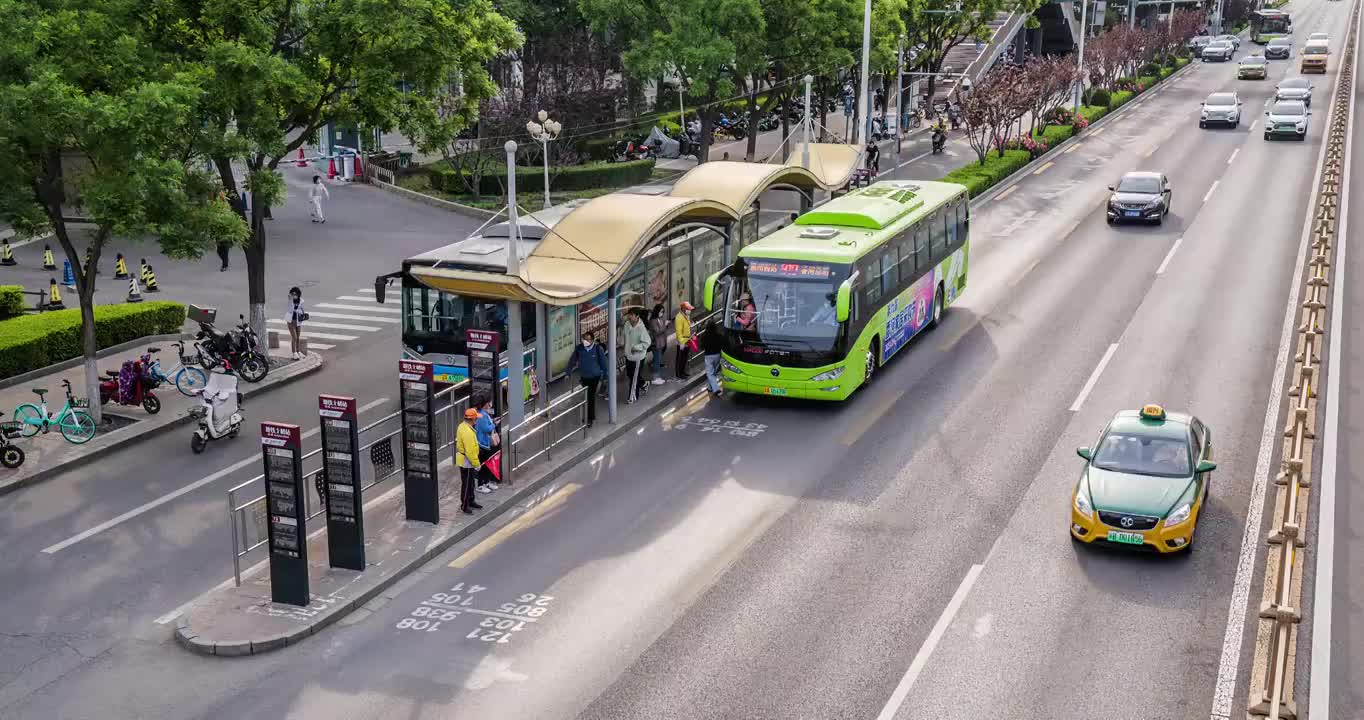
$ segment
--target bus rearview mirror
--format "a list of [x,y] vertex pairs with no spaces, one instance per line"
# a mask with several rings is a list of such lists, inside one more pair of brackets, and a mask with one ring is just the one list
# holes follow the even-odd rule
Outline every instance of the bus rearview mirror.
[[849,321],[850,313],[852,279],[850,278],[842,283],[839,287],[836,296],[835,306],[836,312],[836,320],[841,323]]

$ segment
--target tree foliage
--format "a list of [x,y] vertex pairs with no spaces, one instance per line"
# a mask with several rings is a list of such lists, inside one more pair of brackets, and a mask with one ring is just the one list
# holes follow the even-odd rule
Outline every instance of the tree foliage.
[[[0,157],[0,219],[11,224],[22,237],[52,231],[72,267],[81,309],[88,396],[98,397],[93,302],[96,277],[83,266],[87,252],[97,266],[104,243],[110,238],[155,237],[166,255],[194,259],[215,242],[242,243],[246,229],[224,202],[217,200],[210,179],[189,165],[198,118],[194,109],[204,91],[205,75],[196,66],[184,66],[158,49],[139,32],[143,6],[135,0],[0,0],[0,21],[11,36],[0,47]],[[82,253],[75,225],[94,227]],[[98,417],[97,402],[90,409]]]
[[[909,46],[916,49],[915,66],[921,72],[938,73],[943,71],[943,63],[949,51],[966,41],[989,41],[988,24],[998,16],[1016,12],[1030,14],[1042,5],[1042,0],[908,0],[903,15],[904,24],[907,29]],[[929,86],[931,93],[935,78],[930,78]],[[963,72],[967,68],[952,68],[956,72]]]

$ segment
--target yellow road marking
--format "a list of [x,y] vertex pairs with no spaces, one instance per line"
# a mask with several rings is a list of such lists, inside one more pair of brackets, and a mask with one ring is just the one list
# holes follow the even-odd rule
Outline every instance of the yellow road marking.
[[1104,128],[1100,128],[1090,133],[1092,137],[1096,136],[1104,132],[1107,128],[1105,126]]
[[467,567],[516,533],[532,526],[551,511],[563,505],[572,494],[582,487],[578,483],[569,483],[560,488],[544,500],[501,528],[471,549],[450,563],[448,567],[461,569]]
[[873,411],[863,414],[853,428],[846,433],[840,441],[843,446],[852,447],[868,429],[879,423],[882,418],[904,395],[906,388],[902,387],[898,392],[882,396],[882,400]]
[[1076,143],[1062,153],[1063,154],[1068,154],[1074,152],[1082,147],[1082,143]]
[[1010,194],[1017,190],[1018,185],[1013,185],[1008,188],[995,197],[995,201],[1001,200]]
[[1054,162],[1049,161],[1035,171],[1034,170],[1033,175],[1039,175],[1054,166]]
[[1014,287],[1022,281],[1040,262],[1040,257],[1032,261],[1018,276],[1009,283],[1010,288]]

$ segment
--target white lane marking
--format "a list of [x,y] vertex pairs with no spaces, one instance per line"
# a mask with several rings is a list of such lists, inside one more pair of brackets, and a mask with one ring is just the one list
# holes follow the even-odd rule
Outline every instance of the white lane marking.
[[306,331],[302,331],[299,336],[310,339],[315,338],[327,340],[333,340],[344,341],[357,339],[358,336],[350,335],[327,333],[321,333]]
[[603,455],[599,455],[595,457],[590,460],[590,464],[594,465],[600,463],[604,458],[604,453]]
[[1203,203],[1206,203],[1215,191],[1219,184],[1220,184],[1220,180],[1215,180],[1203,198]]
[[375,290],[372,288],[362,288],[354,291],[354,292],[371,295],[375,295]]
[[317,303],[313,307],[342,310],[381,313],[386,314],[399,314],[402,312],[400,308],[377,304],[366,306],[346,304],[330,303]]
[[930,151],[912,157],[889,169],[881,172],[876,176],[879,178],[891,173],[910,164],[918,161],[932,154]]
[[1182,242],[1184,236],[1180,236],[1171,247],[1164,259],[1158,268],[1156,272],[1157,275],[1162,275]]
[[[390,324],[397,324],[401,322],[399,318],[395,318],[383,316],[371,316],[328,312],[312,311],[308,313],[311,318],[321,318],[341,320],[356,320],[360,321]],[[305,327],[308,325],[305,321]]]
[[[229,587],[235,582],[235,578],[229,577],[212,588],[153,620],[156,624],[163,625],[172,622],[206,596]],[[377,497],[365,502],[363,507],[368,508],[384,500],[395,493],[403,489],[403,485],[400,484]],[[249,577],[267,567],[269,559],[260,561],[241,572],[242,579]],[[306,536],[309,540],[314,539],[326,529],[325,524]],[[448,464],[448,459],[441,464]]]
[[969,570],[937,621],[878,717],[877,720],[892,720],[907,698],[909,692],[953,619],[960,608],[983,568],[984,564],[975,564]]
[[994,234],[997,236],[1006,236],[1011,235],[1028,222],[1036,215],[1038,211],[1028,211],[1017,218],[1011,223],[999,232]]
[[326,350],[334,349],[336,346],[331,344],[319,343],[311,343],[311,341],[308,345],[309,349]]
[[664,413],[663,412],[661,417],[665,418],[676,412],[676,406],[668,408]]
[[1248,132],[1253,132],[1259,121],[1257,120],[1253,121],[1249,127],[1248,128]]
[[[134,518],[252,464],[261,462],[261,456],[257,453],[249,456],[192,483],[157,498],[60,542],[43,549],[43,553],[54,554],[66,548],[76,544]],[[363,413],[386,402],[389,398],[380,398],[360,406],[356,412]],[[302,438],[307,438],[320,433],[320,428],[315,427],[302,433]]]
[[335,299],[350,301],[370,302],[374,302],[374,298],[370,297],[357,296],[343,295],[344,296],[339,296]]
[[[1270,466],[1279,435],[1278,419],[1281,406],[1284,380],[1288,368],[1290,344],[1295,348],[1296,340],[1293,334],[1303,269],[1305,265],[1313,216],[1310,208],[1305,214],[1298,253],[1289,286],[1289,292],[1278,350],[1272,375],[1269,396],[1238,559],[1237,571],[1233,584],[1210,716],[1215,720],[1230,718],[1239,672],[1239,664],[1245,626],[1249,609],[1250,588],[1255,572],[1255,562],[1261,540],[1261,526]],[[1322,144],[1309,198],[1315,198],[1319,192],[1321,171],[1324,165],[1327,142]],[[1347,127],[1347,138],[1353,129]]]
[[1228,165],[1232,164],[1239,152],[1239,148],[1235,148],[1227,160]]
[[1077,412],[1082,406],[1088,395],[1092,390],[1106,366],[1110,362],[1118,347],[1118,343],[1113,343],[1108,348],[1098,364],[1081,389],[1079,394],[1068,410],[1072,412]]
[[[378,332],[381,328],[377,327],[314,321],[310,319],[305,326],[311,328],[315,327],[327,329],[345,330],[369,332]],[[281,325],[286,325],[286,321],[281,319],[272,318],[267,320],[267,323]]]
[[[1330,720],[1330,703],[1331,637],[1333,613],[1335,515],[1339,418],[1340,379],[1343,372],[1341,357],[1343,317],[1346,311],[1344,296],[1349,201],[1342,203],[1340,211],[1332,295],[1332,310],[1328,337],[1330,346],[1328,358],[1322,470],[1315,486],[1320,494],[1312,617],[1312,642],[1309,688],[1309,697],[1328,699],[1311,708],[1314,720]],[[1352,102],[1347,123],[1341,198],[1350,198],[1349,190],[1352,173],[1352,138],[1355,106]],[[1359,67],[1358,52],[1356,58],[1356,74]]]

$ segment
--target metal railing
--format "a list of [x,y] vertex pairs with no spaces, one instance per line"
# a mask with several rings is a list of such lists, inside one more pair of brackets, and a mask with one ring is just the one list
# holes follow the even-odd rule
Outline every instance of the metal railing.
[[505,431],[505,447],[511,450],[503,460],[508,463],[512,475],[539,459],[552,459],[554,449],[579,432],[586,434],[586,419],[587,387],[579,386],[567,394],[553,401],[546,407],[527,416],[523,422]]
[[[1324,330],[1330,296],[1327,290],[1330,267],[1334,259],[1341,203],[1349,200],[1341,195],[1346,145],[1354,86],[1353,77],[1360,7],[1357,2],[1351,13],[1350,29],[1340,65],[1335,100],[1327,130],[1318,191],[1313,210],[1312,250],[1296,332],[1299,351],[1294,359],[1293,385],[1288,394],[1294,401],[1284,433],[1280,471],[1274,480],[1277,490],[1267,553],[1264,594],[1268,599],[1260,604],[1256,662],[1252,670],[1248,714],[1290,720],[1299,717],[1293,695],[1297,632],[1301,617],[1302,558],[1305,539],[1318,415],[1321,361],[1319,353],[1324,346]],[[1313,642],[1329,642],[1331,638],[1317,637]]]
[[[234,582],[239,586],[241,582],[241,559],[268,542],[264,478],[263,473],[230,489],[227,493],[228,515],[232,545]],[[402,473],[403,468],[400,442],[393,439],[401,434],[400,410],[361,427],[358,433],[361,439],[359,451],[368,461],[361,464],[361,481],[362,503],[364,492]],[[470,383],[466,380],[438,392],[434,397],[438,406],[435,411],[439,453],[453,446],[455,429],[470,401]],[[317,488],[317,494],[306,491],[304,501],[306,519],[310,521],[324,513],[325,507],[320,490],[325,480],[321,463],[321,447],[301,455],[305,466],[317,465],[304,473],[304,487]],[[253,493],[248,499],[240,500],[238,496],[247,492]],[[318,532],[326,531],[324,525]]]

